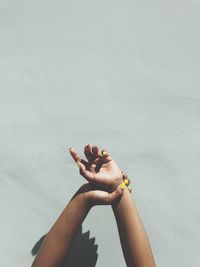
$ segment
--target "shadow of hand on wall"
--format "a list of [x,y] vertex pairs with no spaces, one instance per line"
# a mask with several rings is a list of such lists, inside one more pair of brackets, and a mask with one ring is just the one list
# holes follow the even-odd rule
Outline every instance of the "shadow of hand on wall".
[[[88,231],[84,233],[82,233],[82,226],[81,226],[72,244],[68,254],[65,259],[64,263],[62,267],[94,267],[96,264],[98,256],[97,251],[98,245],[95,245],[95,238],[89,238],[90,232]],[[40,247],[46,235],[45,235],[39,239],[34,246],[31,251],[31,252],[33,256],[37,254]]]

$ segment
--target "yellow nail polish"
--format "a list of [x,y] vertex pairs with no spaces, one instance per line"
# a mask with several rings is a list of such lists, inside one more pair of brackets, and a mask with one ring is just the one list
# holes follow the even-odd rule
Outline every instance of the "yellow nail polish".
[[105,158],[109,156],[108,151],[104,150],[103,149],[101,153],[104,158]]

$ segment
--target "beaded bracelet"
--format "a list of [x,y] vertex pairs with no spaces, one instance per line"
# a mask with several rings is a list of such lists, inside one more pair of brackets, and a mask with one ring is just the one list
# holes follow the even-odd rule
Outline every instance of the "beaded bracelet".
[[123,181],[120,185],[121,188],[123,189],[127,186],[128,189],[131,194],[132,190],[132,189],[130,185],[130,179],[129,179],[127,174],[122,170],[121,173],[122,171],[122,177]]
[[[123,189],[127,186],[128,189],[131,194],[132,190],[132,189],[130,185],[130,179],[129,179],[127,174],[122,170],[121,169],[122,177],[123,180],[120,185],[121,189]],[[101,154],[103,158],[107,158],[109,155],[108,151],[104,149],[104,150],[101,151]]]

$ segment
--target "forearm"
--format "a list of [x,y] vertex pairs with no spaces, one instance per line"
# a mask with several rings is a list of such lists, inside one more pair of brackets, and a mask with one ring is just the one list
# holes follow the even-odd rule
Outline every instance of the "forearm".
[[90,209],[90,206],[84,193],[80,192],[82,190],[79,190],[74,197],[73,197],[48,233],[42,244],[38,253],[31,267],[57,267],[61,265],[68,252],[73,239],[77,231],[84,219],[87,215]]
[[127,188],[125,188],[124,192],[120,200],[112,205],[112,207],[116,220],[117,224],[124,256],[126,261],[127,267],[156,267],[153,257],[150,244],[146,233],[142,223],[137,212],[136,207],[130,194]]

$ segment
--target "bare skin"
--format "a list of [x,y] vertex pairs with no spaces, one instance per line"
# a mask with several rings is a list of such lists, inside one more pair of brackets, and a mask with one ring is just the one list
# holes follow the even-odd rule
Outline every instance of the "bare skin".
[[70,148],[69,151],[71,155],[78,165],[79,166],[80,174],[89,182],[80,187],[50,230],[41,246],[38,254],[33,262],[32,267],[57,267],[62,266],[63,261],[67,254],[73,239],[78,229],[92,207],[96,205],[111,205],[116,219],[123,252],[127,267],[156,267],[148,238],[135,206],[134,202],[127,188],[123,189],[120,185],[123,180],[121,171],[116,162],[112,159],[110,155],[103,157],[99,148],[95,146],[86,145],[84,151],[87,161],[83,160],[74,149]]
[[127,188],[125,188],[123,194],[121,198],[118,202],[112,204],[112,208],[116,219],[117,224],[124,256],[127,266],[128,267],[134,266],[137,267],[156,267],[149,241],[143,225],[140,218],[138,213],[134,202]]

